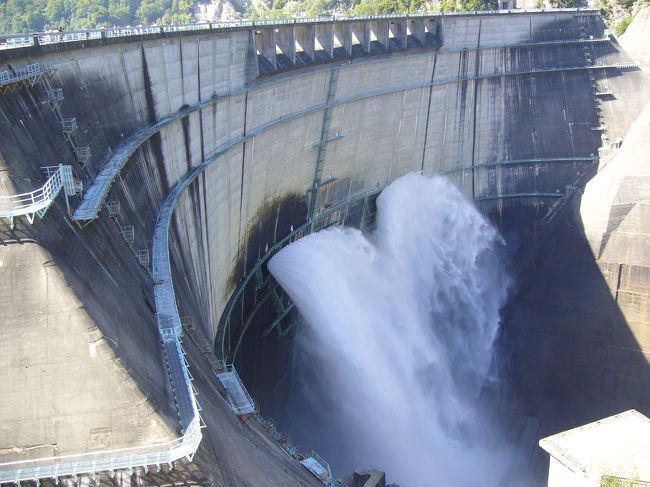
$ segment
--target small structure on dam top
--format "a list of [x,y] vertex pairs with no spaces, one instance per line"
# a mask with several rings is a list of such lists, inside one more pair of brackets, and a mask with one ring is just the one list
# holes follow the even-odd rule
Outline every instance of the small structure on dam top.
[[551,455],[549,470],[548,487],[637,487],[650,485],[650,419],[635,410],[631,410],[542,439],[538,444]]

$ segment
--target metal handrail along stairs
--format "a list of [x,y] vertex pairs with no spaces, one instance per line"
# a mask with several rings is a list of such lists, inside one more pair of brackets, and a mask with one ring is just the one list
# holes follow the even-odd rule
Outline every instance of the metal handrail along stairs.
[[48,179],[42,187],[30,192],[6,196],[0,196],[0,218],[8,218],[12,230],[14,226],[14,218],[18,216],[25,216],[29,223],[33,224],[36,216],[43,218],[48,209],[63,187],[66,198],[66,203],[69,212],[68,196],[72,196],[81,192],[83,188],[82,182],[76,180],[73,176],[71,166],[61,164],[57,166],[44,167]]

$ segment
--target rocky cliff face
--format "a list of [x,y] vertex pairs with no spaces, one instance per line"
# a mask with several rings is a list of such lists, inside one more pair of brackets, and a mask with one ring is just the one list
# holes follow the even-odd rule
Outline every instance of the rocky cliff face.
[[204,22],[226,21],[230,21],[238,18],[238,14],[232,3],[228,0],[212,0],[207,3],[197,3],[193,13],[197,21]]

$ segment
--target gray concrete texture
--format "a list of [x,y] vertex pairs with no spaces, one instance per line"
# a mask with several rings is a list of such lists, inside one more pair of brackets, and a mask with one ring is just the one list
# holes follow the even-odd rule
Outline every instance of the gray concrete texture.
[[[103,334],[93,323],[78,296],[70,292],[65,277],[50,254],[34,242],[5,242],[0,269],[0,305],[13,312],[4,316],[0,333],[1,353],[4,358],[0,374],[2,397],[0,404],[0,435],[3,444],[0,453],[0,463],[20,460],[130,447],[134,444],[152,444],[166,442],[176,438],[176,432],[161,417],[148,399],[149,388],[140,389],[121,361],[122,344]],[[138,343],[139,348],[151,352],[151,357],[143,356],[142,371],[159,367],[152,344]],[[26,287],[16,287],[15,282],[24,282]],[[137,333],[131,333],[131,340],[137,339]]]
[[647,41],[650,30],[650,7],[641,5],[639,10],[635,15],[633,20],[626,30],[624,34],[620,36],[619,41],[625,50],[635,61],[639,63],[644,71],[650,72],[650,54],[647,48]]
[[[209,343],[230,293],[258,256],[282,234],[259,232],[265,219],[280,220],[268,211],[288,197],[303,199],[312,181],[324,117],[329,117],[330,134],[339,130],[343,137],[325,146],[323,174],[337,179],[318,195],[319,209],[388,182],[411,170],[435,172],[494,161],[530,158],[583,157],[598,151],[601,136],[589,129],[599,121],[587,70],[508,76],[508,72],[585,65],[583,51],[576,44],[472,50],[477,47],[581,37],[575,14],[551,12],[525,15],[450,17],[440,20],[441,50],[325,65],[251,81],[257,67],[251,64],[252,32],[213,33],[129,42],[87,49],[68,49],[11,61],[14,68],[36,61],[54,69],[50,84],[64,89],[63,113],[79,120],[75,141],[93,147],[92,161],[75,171],[88,184],[118,145],[136,131],[201,100],[235,93],[162,129],[136,152],[112,188],[109,199],[121,202],[120,224],[136,227],[135,249],[148,248],[159,204],[181,177],[215,149],[283,116],[305,111],[304,115],[270,129],[228,151],[202,173],[179,200],[172,223],[170,245],[180,316],[191,316],[198,331]],[[58,398],[75,397],[77,406],[65,406],[66,415],[89,411],[75,425],[75,447],[84,450],[101,441],[114,445],[139,442],[176,432],[175,410],[158,343],[149,276],[141,269],[106,214],[81,230],[66,223],[61,200],[33,227],[21,222],[15,231],[3,226],[0,257],[3,262],[2,316],[11,316],[0,332],[12,339],[2,363],[9,362],[8,380],[0,383],[0,409],[14,411],[17,393],[31,408],[4,422],[0,452],[10,449],[12,458],[25,458],[28,446],[64,442],[50,435],[51,421],[62,406]],[[188,354],[208,426],[196,461],[216,485],[308,485],[302,470],[232,417],[221,399],[215,378],[206,372],[199,349],[190,344]],[[4,192],[29,190],[40,177],[38,166],[72,161],[71,148],[64,143],[53,116],[36,87],[0,97],[0,118],[10,122],[0,136],[1,169],[12,178],[2,187]],[[551,192],[572,182],[585,165],[546,163],[463,170],[449,176],[467,195],[476,197],[515,192]],[[616,81],[629,79],[643,87],[629,98],[625,89],[609,106],[622,134],[637,115],[650,96],[637,72],[616,75]],[[65,363],[65,384],[33,378],[29,388],[45,387],[42,394],[29,393],[21,360],[36,355],[53,372],[56,364]],[[44,328],[62,335],[49,345],[79,359],[63,361],[54,353],[44,356],[23,339],[25,331]],[[45,273],[62,280],[50,298],[63,305],[50,309],[43,295]],[[132,428],[122,428],[118,420],[106,422],[116,402],[131,414]],[[586,16],[586,33],[600,38],[604,27],[600,18]],[[92,430],[118,427],[120,431],[88,443]],[[79,387],[84,363],[92,367],[92,387]],[[32,248],[24,270],[12,256],[22,248]],[[24,420],[38,418],[33,437],[23,436]],[[321,110],[331,86],[335,106]],[[627,59],[612,43],[605,55]],[[18,303],[38,311],[17,315]],[[103,343],[91,357],[89,342]],[[462,77],[489,76],[493,78],[456,81]],[[544,207],[545,201],[519,202]],[[94,420],[90,409],[99,408]]]
[[649,241],[650,229],[648,225],[648,200],[650,192],[650,170],[647,166],[647,156],[650,145],[648,134],[650,130],[650,105],[648,105],[629,131],[621,147],[610,161],[587,186],[583,199],[581,214],[594,255],[601,261],[644,267],[650,267]]

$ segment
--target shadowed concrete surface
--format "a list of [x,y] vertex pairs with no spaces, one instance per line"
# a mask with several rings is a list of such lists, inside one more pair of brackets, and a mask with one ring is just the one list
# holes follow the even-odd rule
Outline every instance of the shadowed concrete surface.
[[[595,176],[587,185],[582,196],[571,203],[548,238],[540,238],[538,259],[533,259],[533,268],[512,311],[505,322],[500,342],[508,350],[503,356],[506,368],[526,412],[542,437],[633,408],[647,415],[650,411],[650,310],[648,305],[649,285],[647,210],[648,180],[647,158],[650,129],[650,107],[646,107],[629,130],[620,149],[614,149]],[[540,477],[546,473],[548,459],[537,450],[532,460]]]
[[[143,362],[142,369],[151,371],[152,375],[163,368],[154,338],[125,344],[119,335],[103,335],[87,312],[84,293],[71,293],[62,269],[44,249],[30,239],[3,242],[2,259],[0,263],[0,305],[13,311],[3,317],[0,333],[0,353],[4,358],[0,373],[3,391],[0,401],[0,434],[2,438],[1,463],[24,459],[70,455],[82,451],[109,450],[130,447],[135,442],[143,444],[163,443],[175,439],[176,433],[160,416],[146,397],[154,392],[148,387],[140,389],[119,358],[132,345],[138,346]],[[14,284],[19,280],[25,285],[19,288]],[[133,341],[138,335],[132,333],[128,340]]]
[[[64,89],[63,113],[79,118],[74,141],[92,146],[92,159],[74,172],[88,185],[117,148],[137,131],[198,102],[213,100],[212,105],[182,115],[139,147],[113,185],[108,199],[120,202],[120,214],[113,220],[103,210],[97,220],[80,229],[68,221],[61,198],[33,227],[21,219],[14,230],[2,223],[0,312],[4,315],[2,359],[0,453],[23,459],[55,451],[80,452],[162,440],[178,434],[177,416],[156,329],[150,274],[138,264],[119,232],[120,225],[135,227],[133,250],[148,249],[160,203],[181,178],[218,148],[275,121],[282,121],[245,142],[235,145],[204,170],[179,198],[170,230],[170,252],[180,316],[191,316],[196,333],[185,336],[184,345],[207,428],[193,464],[179,463],[177,470],[135,475],[133,481],[157,485],[188,481],[206,485],[319,485],[252,422],[240,423],[222,399],[224,392],[205,358],[228,298],[265,250],[304,221],[317,163],[331,182],[314,197],[317,211],[386,184],[409,171],[444,172],[467,196],[486,199],[480,206],[510,231],[509,242],[516,246],[558,198],[534,196],[538,193],[561,193],[592,165],[592,153],[624,134],[650,99],[650,88],[642,71],[588,70],[592,64],[630,61],[614,41],[581,45],[576,39],[602,37],[604,24],[595,14],[548,13],[443,17],[439,23],[440,48],[313,67],[259,79],[253,31],[190,34],[171,38],[129,39],[121,43],[29,51],[31,58],[2,58],[2,70],[39,62],[53,69],[48,83]],[[631,384],[647,387],[648,373],[612,290],[648,289],[643,280],[594,260],[577,218],[567,218],[538,257],[536,278],[522,286],[522,304],[514,307],[504,331],[511,382],[521,396],[516,423],[528,432],[525,447],[573,422],[605,416],[622,404],[648,405]],[[3,195],[31,190],[42,182],[39,166],[75,160],[38,85],[0,95],[0,189]],[[254,325],[243,376],[252,389],[272,388],[289,372],[270,352],[289,348],[292,339],[273,335],[263,339]],[[226,350],[233,349],[259,294],[250,288],[226,337]],[[608,85],[615,96],[598,101],[594,91]],[[512,47],[517,44],[563,40],[560,44]],[[31,436],[22,433],[28,420],[35,420]],[[338,131],[341,137],[316,147]],[[77,418],[68,430],[64,418]],[[605,120],[605,131],[592,131]]]
[[[621,289],[628,289],[631,284],[624,279],[619,280],[619,267],[594,261],[574,206],[549,239],[545,241],[543,253],[526,287],[518,297],[512,313],[505,321],[500,339],[500,355],[506,376],[516,390],[526,415],[530,417],[538,438],[633,408],[647,414],[650,410],[650,372],[647,359],[647,349],[642,349],[622,311],[616,298]],[[548,460],[543,452],[534,449],[532,459],[538,474],[544,479]]]

